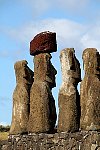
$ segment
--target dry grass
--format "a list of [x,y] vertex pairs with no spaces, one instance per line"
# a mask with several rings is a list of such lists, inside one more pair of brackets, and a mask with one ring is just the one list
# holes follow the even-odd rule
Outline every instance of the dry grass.
[[8,138],[8,134],[10,133],[6,132],[0,132],[0,141],[5,140],[9,139]]

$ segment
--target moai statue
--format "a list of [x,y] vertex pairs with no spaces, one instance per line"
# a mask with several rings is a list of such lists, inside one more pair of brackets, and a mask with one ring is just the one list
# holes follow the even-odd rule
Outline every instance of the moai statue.
[[79,130],[80,120],[80,97],[77,88],[78,83],[81,81],[81,73],[79,61],[77,59],[74,52],[74,48],[67,48],[63,50],[62,49],[60,56],[61,65],[62,75],[62,84],[59,91],[58,103],[59,107],[58,127],[58,132],[74,132]]
[[85,75],[81,83],[80,92],[81,112],[81,119],[80,126],[82,130],[100,130],[100,56],[98,50],[94,48],[88,48],[84,50],[83,55],[83,59]]
[[14,67],[16,76],[16,82],[17,84],[13,94],[13,104],[12,121],[10,130],[10,134],[21,134],[27,132],[27,125],[29,117],[30,108],[29,103],[30,105],[30,89],[32,85],[33,81],[33,77],[34,73],[33,72],[27,65],[28,64],[26,60],[22,60],[24,61],[19,61],[15,63]]
[[56,114],[55,101],[52,95],[52,88],[56,86],[55,80],[55,76],[57,73],[50,60],[51,58],[50,52],[56,51],[57,47],[56,42],[56,35],[55,33],[47,32],[42,32],[35,37],[30,44],[30,54],[34,56],[34,82],[31,89],[30,96],[30,112],[28,126],[28,131],[31,132],[35,133],[46,132],[53,132],[55,126],[56,120]]

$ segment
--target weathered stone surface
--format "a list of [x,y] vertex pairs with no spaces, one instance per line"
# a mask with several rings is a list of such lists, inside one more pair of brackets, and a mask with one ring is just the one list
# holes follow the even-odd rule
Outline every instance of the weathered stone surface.
[[100,130],[100,56],[96,49],[92,48],[87,48],[89,49],[85,49],[83,53],[83,59],[85,75],[82,82],[81,83],[80,93],[81,103],[81,129],[84,130]]
[[55,76],[57,72],[53,66],[50,61],[51,57],[51,55],[47,53],[41,53],[43,54],[39,54],[34,57],[34,82],[31,89],[30,96],[30,112],[28,126],[28,131],[31,132],[35,132],[33,133],[40,132],[49,132],[54,130],[54,128],[56,121],[56,113],[55,102],[51,91],[54,86],[55,88]]
[[72,48],[68,48],[63,50],[62,49],[60,56],[61,65],[62,75],[62,84],[59,91],[59,98],[58,96],[59,103],[58,101],[59,106],[59,110],[58,127],[58,132],[65,131],[70,132],[74,132],[79,130],[80,120],[80,99],[79,94],[77,90],[77,85],[81,80],[81,73],[79,61],[76,58],[74,53],[74,49]]
[[8,140],[8,142],[1,143],[1,150],[100,150],[100,132],[92,131],[87,132],[81,131],[83,132],[69,133],[65,132],[61,133],[51,134],[46,134],[42,133],[42,135],[40,134],[34,134],[22,135],[18,135],[10,136]]
[[29,108],[30,98],[30,89],[32,85],[33,81],[33,74],[32,70],[26,65],[28,64],[27,61],[23,60],[24,61],[20,61],[16,62],[14,66],[15,70],[16,78],[16,82],[17,84],[13,94],[13,106],[12,121],[10,130],[10,134],[15,134],[27,132],[27,124],[29,116],[30,106]]
[[53,32],[45,31],[47,32],[42,32],[36,35],[32,41],[30,43],[30,54],[34,56],[35,55],[41,53],[47,53],[56,52],[57,50],[56,37],[56,33],[51,33]]
[[0,141],[0,150],[9,150],[7,148],[9,147],[8,142],[8,140],[2,140],[4,141]]

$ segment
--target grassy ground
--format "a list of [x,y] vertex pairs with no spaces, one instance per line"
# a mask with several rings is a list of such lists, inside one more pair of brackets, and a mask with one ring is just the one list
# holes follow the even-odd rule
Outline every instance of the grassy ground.
[[8,138],[8,134],[10,133],[6,132],[0,132],[0,141],[5,140],[9,139]]

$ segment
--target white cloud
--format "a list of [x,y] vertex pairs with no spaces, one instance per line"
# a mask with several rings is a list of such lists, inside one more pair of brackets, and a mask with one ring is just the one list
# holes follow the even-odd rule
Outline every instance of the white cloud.
[[59,5],[72,11],[74,11],[72,10],[76,11],[80,10],[86,7],[87,7],[88,3],[89,5],[90,0],[80,0],[82,1],[78,0],[59,0],[57,1],[61,4]]
[[0,122],[0,125],[6,126],[9,125],[7,122]]
[[[100,4],[100,2],[97,0],[94,1],[96,2],[89,0],[54,0],[56,1],[52,0],[21,0],[14,1],[12,0],[9,1],[5,0],[1,0],[1,3],[0,8],[3,8],[4,12],[3,10],[3,14],[7,9],[9,15],[9,12],[13,11],[12,14],[14,14],[14,10],[10,8],[12,7],[11,6],[15,8],[20,8],[19,10],[21,14],[25,14],[27,18],[27,14],[31,16],[32,15],[34,20],[34,17],[36,20],[37,16],[40,16],[45,13],[45,14],[49,12],[50,14],[51,12],[50,16],[54,15],[52,14],[54,13],[52,12],[57,13],[57,11],[59,16],[59,10],[61,12],[63,9],[65,13],[66,14],[67,13],[72,16],[74,17],[76,15],[83,17],[83,13],[84,15],[84,16],[91,19],[91,16],[94,16],[95,13],[95,18],[98,12],[99,14],[99,10],[98,7],[95,6]],[[2,9],[0,9],[1,12],[2,10]]]
[[[56,32],[57,34],[57,38],[58,48],[73,47],[81,54],[84,48],[89,47],[94,47],[100,49],[100,41],[99,43],[100,35],[100,22],[96,21],[98,22],[94,25],[82,24],[72,21],[71,21],[67,19],[58,19],[50,18],[52,19],[48,19],[35,22],[31,22],[30,24],[26,24],[26,25],[19,28],[6,30],[6,34],[11,38],[25,46],[28,47],[30,42],[36,34],[41,33],[39,32],[47,31]],[[18,52],[16,49],[16,55],[19,54],[21,55],[22,54],[26,51],[22,49],[21,51],[19,50]]]
[[50,8],[51,4],[52,3],[48,0],[19,0],[17,1],[17,5],[25,6],[24,7],[27,13],[27,9],[29,13],[30,11],[31,14],[30,15],[34,16],[32,17],[37,17],[39,15],[43,13]]
[[40,32],[45,31],[49,31],[58,33],[57,34],[57,40],[60,47],[71,46],[75,46],[76,41],[78,42],[85,31],[85,27],[82,25],[78,23],[65,19],[46,19],[48,20],[44,20],[36,22],[31,22],[29,26],[29,24],[21,28],[19,28],[15,30],[7,30],[7,34],[12,37],[12,38],[25,43],[29,43],[32,40],[34,36]]
[[[73,13],[74,12],[84,11],[85,13],[87,6],[88,8],[88,4],[92,4],[90,2],[92,1],[88,0],[54,0],[56,1],[52,0],[48,1],[50,0],[33,0],[35,1],[31,0],[30,1],[28,0],[21,0],[18,2],[22,2],[24,4],[22,5],[27,5],[29,8],[33,10],[33,13],[39,13],[46,12],[44,11],[51,9],[49,8],[62,9],[60,8],[67,10],[65,11],[69,11]],[[85,12],[84,10],[85,8]]]
[[11,61],[11,59],[16,60],[21,59],[23,55],[23,53],[27,52],[24,50],[26,49],[22,50],[24,49],[19,50],[15,49],[15,50],[12,51],[11,49],[11,51],[7,50],[0,50],[0,58],[6,59],[10,59]]
[[[8,16],[9,16],[10,19],[10,16],[12,20],[12,16],[18,17],[20,18],[19,13],[21,14],[22,18],[23,19],[26,15],[26,19],[29,14],[29,16],[33,16],[33,18],[35,18],[40,15],[47,11],[50,7],[53,4],[48,0],[14,0],[16,1],[11,0],[7,1],[9,0],[0,0],[0,15],[2,15],[1,17],[3,17],[3,15]],[[4,14],[7,13],[7,15]],[[14,17],[13,20],[15,19]],[[17,16],[16,15],[17,12]]]
[[38,12],[36,11],[41,12],[45,11],[49,8],[50,4],[50,1],[48,0],[33,0],[35,1],[31,0],[30,1],[28,0],[22,0],[23,4],[25,4],[25,3],[31,7],[31,10],[32,8],[34,13],[34,11]]
[[81,39],[81,42],[84,48],[90,47],[97,48],[100,53],[100,41],[99,43],[100,35],[100,22],[98,22],[94,25],[89,27],[87,31],[83,36]]
[[10,12],[9,7],[9,6],[16,7],[14,6],[22,8],[24,7],[25,11],[25,15],[27,11],[29,13],[30,11],[30,15],[32,15],[34,17],[40,15],[45,12],[45,14],[47,10],[51,10],[51,14],[52,12],[52,8],[56,10],[55,11],[59,9],[59,10],[63,9],[68,12],[68,11],[74,15],[78,12],[80,15],[80,12],[85,12],[87,7],[88,7],[89,10],[91,7],[89,9],[88,5],[89,3],[89,7],[92,3],[94,3],[89,0],[54,0],[56,1],[52,0],[29,0],[31,1],[27,0],[19,0],[15,1],[11,0],[10,1],[4,0],[5,1],[1,0],[2,4],[1,2],[2,5],[0,7],[2,8],[3,5],[3,9],[7,9],[8,6],[8,9]]

